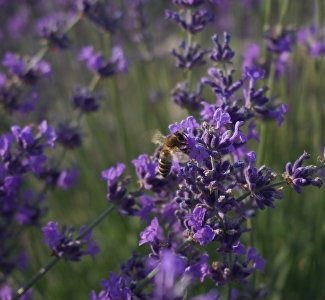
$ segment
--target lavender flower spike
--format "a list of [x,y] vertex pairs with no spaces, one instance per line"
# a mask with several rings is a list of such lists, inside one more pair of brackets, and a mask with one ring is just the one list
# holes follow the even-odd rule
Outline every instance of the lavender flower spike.
[[283,175],[284,179],[285,179],[287,184],[293,187],[297,193],[302,193],[301,187],[304,186],[313,185],[319,187],[323,184],[322,180],[318,177],[314,178],[310,177],[314,174],[317,166],[311,165],[302,168],[303,161],[310,158],[310,156],[308,153],[304,152],[295,162],[293,166],[291,162],[287,163],[285,167],[286,171]]
[[[95,241],[91,240],[91,232],[81,239],[77,239],[77,240],[72,237],[74,229],[71,227],[69,228],[64,225],[60,231],[57,222],[49,222],[48,225],[42,228],[43,233],[45,238],[44,242],[47,243],[53,252],[52,255],[58,257],[66,259],[64,260],[76,261],[80,261],[81,257],[85,255],[89,255],[93,258],[100,250],[97,246]],[[82,234],[86,228],[81,226],[79,233]]]

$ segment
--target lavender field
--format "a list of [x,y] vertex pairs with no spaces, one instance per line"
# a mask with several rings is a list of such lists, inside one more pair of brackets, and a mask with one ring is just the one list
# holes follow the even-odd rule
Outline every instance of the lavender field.
[[323,184],[325,173],[325,0],[300,1],[284,0],[30,0],[15,1],[0,0],[0,115],[0,300],[55,300],[76,299],[105,300],[176,300],[325,299],[325,196]]

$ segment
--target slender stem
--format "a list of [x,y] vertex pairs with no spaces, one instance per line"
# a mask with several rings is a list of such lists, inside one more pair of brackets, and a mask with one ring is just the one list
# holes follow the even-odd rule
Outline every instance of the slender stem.
[[271,2],[273,0],[267,0],[265,5],[266,5],[265,9],[264,20],[264,25],[269,25],[271,20],[270,21],[271,17],[271,5],[272,7]]
[[134,294],[136,294],[140,292],[141,292],[141,291],[150,280],[157,274],[159,267],[159,265],[153,269],[137,286],[134,290]]
[[[47,45],[40,48],[40,49],[33,57],[30,62],[28,69],[32,69],[45,55],[50,49],[51,48]],[[67,33],[69,31],[78,23],[82,16],[78,15],[76,17],[72,19],[70,23],[64,28],[63,33]]]
[[122,100],[120,96],[120,92],[117,79],[115,75],[111,80],[112,80],[113,88],[113,100],[114,112],[116,120],[116,125],[119,132],[119,137],[121,135],[124,146],[125,154],[127,158],[133,157],[132,156],[131,152],[132,154],[131,144],[129,143],[127,131],[126,123],[123,116],[122,109]]
[[[23,295],[42,277],[61,259],[59,257],[55,257],[47,264],[38,271],[31,279],[26,282],[24,286],[18,289],[16,294],[12,299],[12,300],[16,300],[20,298]],[[115,207],[114,205],[113,205],[109,207],[90,224],[84,232],[77,236],[76,240],[79,240],[86,236],[90,231],[100,223],[102,222],[104,218],[112,212]]]
[[314,17],[316,26],[318,27],[316,28],[319,28],[321,24],[322,16],[322,5],[321,1],[323,0],[315,0]]
[[59,257],[55,257],[47,264],[43,267],[28,281],[26,283],[24,286],[18,289],[16,294],[12,299],[12,300],[16,300],[18,299],[28,291],[30,287],[32,287],[38,280],[39,279],[47,273],[60,259]]
[[90,224],[85,231],[84,231],[79,235],[78,235],[76,239],[78,240],[83,238],[84,237],[94,228],[104,220],[106,216],[107,216],[115,209],[115,205],[112,205],[109,207]]
[[[257,161],[257,165],[260,166],[264,160],[265,155],[266,151],[265,150],[267,143],[267,134],[268,124],[264,121],[263,120],[260,126],[260,141],[258,146],[257,155],[258,153]],[[270,99],[272,97],[272,93],[274,81],[275,71],[275,63],[271,60],[270,67],[270,71],[268,81],[269,95]]]
[[88,88],[90,92],[94,91],[95,88],[99,82],[101,78],[100,75],[96,74],[96,76],[95,74],[91,81]]
[[[145,286],[157,273],[160,265],[158,264],[141,282],[137,285],[133,292],[136,294],[140,292]],[[181,251],[187,246],[193,242],[190,240],[186,240],[183,244],[178,247],[175,252],[179,253]]]
[[280,13],[279,24],[282,25],[283,25],[283,21],[287,13],[290,1],[291,0],[282,0],[282,4]]

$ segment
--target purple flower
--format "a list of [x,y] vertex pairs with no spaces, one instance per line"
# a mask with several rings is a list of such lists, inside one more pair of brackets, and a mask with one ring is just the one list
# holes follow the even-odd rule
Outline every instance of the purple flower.
[[40,220],[46,213],[47,212],[46,208],[42,208],[40,204],[41,204],[41,202],[45,200],[45,197],[41,197],[36,195],[32,190],[26,190],[23,195],[22,200],[19,207],[15,217],[19,225],[24,225],[39,226]]
[[218,291],[217,291],[213,289],[214,290],[209,291],[207,294],[203,294],[189,299],[191,300],[217,300],[219,299],[219,295]]
[[79,11],[83,13],[86,17],[96,25],[103,29],[111,34],[115,32],[118,28],[118,24],[122,16],[122,12],[114,7],[112,2],[108,4],[97,1],[91,0],[77,0],[77,4]]
[[90,295],[90,300],[110,300],[114,299],[119,300],[131,300],[132,298],[131,290],[130,289],[127,285],[122,276],[116,276],[115,273],[111,272],[109,274],[109,280],[103,280],[102,279],[101,284],[104,290],[103,291],[99,293],[98,298],[93,290]]
[[19,126],[15,125],[11,127],[11,131],[17,143],[18,143],[22,150],[32,156],[41,154],[43,149],[49,146],[53,148],[55,147],[55,142],[57,137],[53,127],[49,126],[45,120],[38,126],[39,132],[37,135],[33,135],[32,127],[28,126],[21,128]]
[[77,183],[77,181],[79,176],[79,172],[77,169],[74,169],[70,170],[62,170],[59,175],[57,182],[57,186],[64,189],[68,189]]
[[86,61],[87,67],[93,71],[97,72],[100,76],[104,78],[112,76],[118,73],[123,73],[127,72],[128,68],[128,63],[125,58],[124,53],[121,47],[117,46],[113,46],[111,57],[109,61],[105,61],[104,56],[98,53],[94,53],[94,49],[93,46],[86,46],[80,51],[79,56],[79,61]]
[[242,79],[238,80],[234,82],[233,79],[232,75],[233,71],[229,69],[226,74],[222,69],[217,69],[212,67],[208,69],[208,73],[212,78],[214,80],[208,79],[210,78],[202,77],[201,79],[201,83],[204,84],[209,85],[212,89],[212,90],[216,95],[217,97],[221,97],[222,102],[227,102],[224,100],[230,99],[233,94],[242,87],[246,80],[247,80],[247,76],[243,76]]
[[185,108],[191,111],[193,111],[198,110],[201,106],[201,97],[202,85],[198,84],[196,91],[191,93],[189,92],[188,83],[186,82],[180,82],[182,83],[178,83],[176,87],[172,90],[172,95],[171,97],[173,102],[180,106],[180,107]]
[[192,134],[199,126],[199,124],[193,116],[190,116],[183,120],[179,123],[172,124],[168,126],[169,129],[171,133],[174,133],[178,131],[184,131],[190,134]]
[[214,61],[215,62],[223,62],[230,63],[232,59],[235,55],[235,53],[231,48],[229,44],[231,39],[231,35],[225,32],[224,35],[224,41],[222,45],[219,41],[219,37],[217,34],[212,37],[212,41],[214,42],[215,46],[211,51],[209,55],[210,60]]
[[194,7],[202,5],[205,1],[206,0],[173,0],[173,2],[175,5],[187,7]]
[[[28,24],[31,18],[31,10],[27,7],[29,6],[22,5],[14,11],[12,13],[6,23],[6,28],[8,32],[8,36],[10,36],[10,39],[18,41],[22,36],[29,28]],[[9,5],[9,3],[6,4]]]
[[199,241],[200,245],[205,245],[209,243],[214,240],[216,234],[214,230],[209,226],[207,225],[205,225],[198,230],[196,232],[193,236],[193,238]]
[[162,228],[160,226],[158,222],[158,219],[155,217],[151,222],[151,223],[145,230],[140,233],[140,237],[139,246],[140,246],[146,243],[153,244],[160,240],[164,240]]
[[58,227],[58,223],[56,222],[48,222],[47,226],[42,228],[43,233],[45,237],[44,242],[48,244],[51,247],[49,248],[54,248],[59,241],[64,238],[64,237],[63,233],[59,233]]
[[38,127],[41,137],[39,138],[45,139],[46,142],[44,144],[45,147],[49,146],[53,148],[55,148],[55,143],[57,139],[57,135],[53,127],[48,125],[46,120],[42,121]]
[[283,196],[280,190],[278,190],[273,187],[267,187],[275,178],[275,174],[271,170],[265,166],[260,167],[259,169],[255,168],[256,156],[255,152],[251,151],[247,155],[249,162],[248,167],[244,170],[244,174],[247,185],[246,184],[247,189],[251,192],[250,198],[255,201],[259,209],[264,209],[265,206],[274,207],[273,203],[275,199],[281,199]]
[[223,111],[222,108],[217,108],[219,109],[216,109],[213,115],[212,120],[212,125],[216,126],[216,129],[221,129],[224,125],[233,123],[232,122],[230,116],[228,113]]
[[147,154],[142,154],[136,159],[132,160],[132,164],[135,166],[137,175],[140,181],[140,183],[145,189],[149,189],[149,190],[157,186],[155,185],[157,184],[159,188],[160,182],[156,177],[157,173],[157,169],[158,163],[156,162],[152,162]]
[[166,18],[169,19],[173,20],[182,28],[186,31],[190,32],[192,34],[202,31],[207,24],[214,21],[214,16],[208,12],[209,11],[205,9],[201,9],[190,13],[190,17],[187,16],[189,15],[184,15],[181,13],[177,13],[173,11],[169,10],[166,10],[165,13]]
[[[79,261],[83,255],[89,255],[93,258],[100,251],[96,244],[93,240],[92,242],[91,233],[89,233],[81,239],[75,239],[72,237],[74,229],[71,227],[69,228],[64,225],[60,231],[57,222],[48,222],[48,225],[42,228],[43,233],[45,237],[44,242],[48,244],[51,249],[56,257],[63,258],[66,260]],[[86,227],[81,227],[78,234],[82,234],[86,229]]]
[[311,26],[306,28],[300,29],[297,33],[297,42],[305,46],[306,49],[308,54],[312,57],[317,58],[325,54],[325,41],[320,39],[318,36],[320,31],[321,30],[314,25]]
[[199,261],[198,261],[193,264],[192,264],[185,269],[186,273],[189,273],[191,277],[195,278],[199,278],[202,283],[207,275],[208,277],[210,267],[209,264],[208,259],[209,261],[209,255],[206,253],[204,253],[200,256]]
[[242,65],[242,69],[243,71],[247,69],[246,68],[254,67],[259,65],[259,59],[261,54],[261,50],[259,44],[255,43],[251,43],[253,44],[248,45],[245,50],[243,63]]
[[232,248],[232,253],[239,255],[245,255],[246,253],[246,251],[244,245],[242,244],[239,241],[233,245]]
[[117,163],[116,167],[112,167],[109,169],[105,170],[101,172],[101,179],[103,180],[107,180],[108,184],[111,185],[115,184],[118,178],[124,173],[125,169],[125,164],[121,163]]
[[64,147],[69,149],[73,149],[81,146],[82,144],[82,136],[80,132],[80,128],[78,127],[71,126],[70,124],[66,123],[61,123],[58,128],[57,131],[57,141]]
[[54,48],[63,50],[68,48],[70,43],[67,35],[64,31],[67,21],[67,17],[59,13],[50,16],[44,17],[38,21],[37,26],[37,30],[38,34],[48,42],[50,46]]
[[291,52],[292,48],[293,40],[293,31],[291,30],[286,29],[282,30],[281,31],[279,27],[276,27],[272,30],[268,30],[265,35],[266,42],[267,46],[267,48],[271,53],[280,54],[284,52]]
[[26,60],[20,58],[17,55],[10,52],[7,52],[2,62],[5,67],[9,69],[10,73],[26,83],[32,85],[36,84],[38,80],[42,77],[48,77],[51,72],[51,68],[50,64],[42,60],[38,61],[33,57]]
[[259,116],[263,118],[271,118],[277,120],[280,127],[284,120],[283,115],[287,113],[287,105],[282,104],[282,105],[275,106],[265,94],[268,90],[268,87],[264,86],[256,90],[255,88],[256,82],[264,77],[265,71],[259,68],[255,67],[246,68],[245,73],[249,81],[249,86],[248,90],[243,91],[245,99],[245,106],[248,108],[253,109],[255,113]]
[[252,266],[251,267],[251,271],[253,271],[257,269],[263,272],[264,271],[265,261],[261,256],[261,255],[256,253],[256,248],[252,248],[248,250],[246,259],[244,263],[244,265],[248,266],[251,263],[249,262],[253,262]]
[[155,299],[179,299],[184,293],[187,287],[186,280],[182,285],[181,281],[177,287],[177,278],[184,273],[186,265],[184,259],[168,250],[165,250],[160,253],[160,263],[158,266],[158,271],[155,277],[154,282],[155,287],[154,294]]
[[179,68],[187,70],[191,70],[193,67],[206,64],[205,63],[204,56],[207,52],[206,50],[202,50],[199,48],[201,48],[199,44],[195,43],[189,47],[184,40],[179,44],[180,52],[178,52],[174,49],[172,49],[171,53],[176,59],[176,66]]
[[187,219],[187,225],[194,230],[201,228],[203,223],[206,211],[206,209],[202,207],[195,207],[192,213],[185,215],[185,219]]
[[193,138],[188,137],[188,149],[189,147],[188,153],[189,157],[196,160],[198,163],[202,163],[206,160],[210,159],[210,155],[208,151],[203,144],[197,141]]
[[142,222],[146,222],[149,221],[151,211],[152,212],[157,212],[157,210],[155,207],[154,201],[153,200],[150,196],[146,195],[142,195],[141,197],[140,195],[140,202],[141,208],[137,213],[137,214],[140,218]]
[[294,162],[293,166],[291,162],[288,162],[285,167],[286,171],[283,175],[285,179],[287,184],[292,186],[296,191],[298,193],[302,193],[301,187],[311,185],[320,187],[323,183],[320,177],[312,178],[314,174],[317,166],[311,165],[302,168],[303,161],[309,159],[310,155],[305,152]]
[[309,55],[312,57],[317,58],[325,54],[325,42],[323,41],[315,41],[311,43],[310,44],[308,50]]
[[102,99],[102,94],[100,93],[93,93],[91,92],[86,88],[77,87],[74,92],[74,93],[72,97],[72,102],[74,106],[74,107],[78,108],[82,112],[87,113],[97,111],[99,106],[98,101],[101,97]]

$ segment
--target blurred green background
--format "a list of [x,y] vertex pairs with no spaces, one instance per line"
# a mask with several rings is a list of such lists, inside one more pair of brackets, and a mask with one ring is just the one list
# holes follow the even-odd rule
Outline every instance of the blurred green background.
[[[83,118],[81,123],[85,141],[82,147],[66,155],[63,164],[67,166],[74,162],[80,169],[79,184],[67,191],[51,190],[49,194],[49,213],[43,220],[43,224],[51,220],[78,226],[88,224],[107,207],[105,182],[99,180],[101,171],[121,161],[128,165],[128,173],[135,177],[130,161],[143,153],[152,153],[154,146],[150,143],[152,134],[156,128],[166,134],[168,124],[184,119],[188,113],[170,101],[170,90],[187,75],[175,67],[173,59],[168,53],[170,47],[177,47],[178,39],[186,37],[175,24],[164,19],[164,10],[168,5],[163,1],[149,1],[146,8],[153,56],[149,59],[144,59],[141,45],[133,43],[128,32],[119,32],[111,38],[105,33],[86,20],[82,20],[70,33],[73,43],[71,50],[47,54],[46,59],[53,63],[53,74],[51,79],[43,84],[41,101],[44,106],[43,113],[36,116],[22,118],[8,117],[8,124],[27,124],[36,117],[40,119],[46,118],[52,123],[73,119],[77,113],[69,105],[74,84],[88,84],[91,80],[91,73],[76,60],[80,47],[91,44],[108,55],[110,44],[122,44],[130,61],[129,72],[98,83],[105,94],[99,111]],[[256,246],[267,261],[264,274],[259,275],[257,279],[268,286],[270,293],[267,299],[325,299],[325,259],[325,189],[306,188],[301,196],[287,188],[284,199],[276,203],[276,208],[260,212],[254,222],[254,238]],[[280,127],[273,123],[267,123],[265,145],[262,156],[265,163],[281,174],[287,161],[293,161],[305,150],[311,154],[314,164],[325,144],[325,99],[325,57],[318,59],[310,58],[302,48],[294,47],[287,73],[279,81],[275,81],[272,93],[289,106],[289,111],[285,118],[285,123]],[[93,232],[102,250],[95,260],[85,258],[79,263],[59,262],[34,288],[35,299],[49,300],[76,299],[87,299],[90,289],[100,290],[100,279],[107,278],[109,270],[118,272],[120,263],[125,262],[133,251],[137,250],[138,234],[144,226],[137,218],[125,217],[113,212]],[[232,47],[236,52],[235,69],[240,73],[242,54],[245,46],[252,42],[263,43],[263,28],[265,24],[276,25],[279,21],[284,26],[299,28],[313,24],[321,25],[324,31],[325,4],[321,1],[266,1],[255,1],[247,8],[239,1],[229,1],[215,9],[217,22],[198,38],[204,46],[211,45],[209,35],[227,30],[232,34]],[[23,245],[28,251],[30,259],[28,270],[23,274],[15,273],[15,278],[22,283],[50,260],[49,249],[41,242],[43,238],[39,228],[31,228],[23,236]],[[1,54],[8,50],[23,53],[35,53],[38,47],[37,38],[31,33],[18,43],[1,47]],[[206,74],[206,67],[200,67],[193,75],[195,80]],[[258,144],[252,143],[250,148],[258,150]],[[212,98],[209,92],[205,91],[206,96]]]

